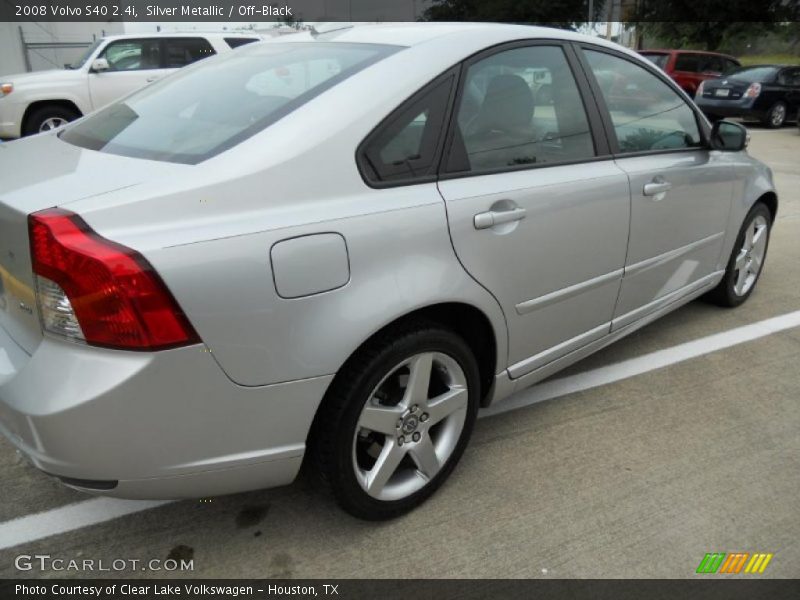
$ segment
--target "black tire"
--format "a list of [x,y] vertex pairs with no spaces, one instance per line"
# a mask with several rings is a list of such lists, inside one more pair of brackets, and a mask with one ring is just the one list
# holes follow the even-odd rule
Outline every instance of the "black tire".
[[764,267],[763,262],[754,282],[747,292],[742,295],[737,294],[734,289],[736,278],[736,258],[743,244],[747,228],[757,216],[762,216],[766,219],[767,225],[766,233],[767,237],[763,260],[766,261],[772,224],[772,216],[768,207],[763,202],[757,202],[751,209],[744,220],[730,256],[723,278],[717,286],[706,295],[706,299],[719,306],[732,308],[740,305],[746,301],[752,293],[756,286]]
[[80,117],[80,114],[74,110],[64,106],[55,104],[53,105],[46,105],[33,111],[26,120],[23,134],[24,136],[33,135],[41,132],[43,124],[50,119],[61,119],[68,122],[72,121]]
[[[395,518],[419,506],[439,488],[456,466],[469,440],[478,412],[480,379],[478,365],[470,349],[461,337],[435,323],[424,321],[418,321],[390,329],[367,342],[340,370],[327,393],[315,418],[308,441],[308,462],[330,489],[338,504],[346,511],[357,518],[374,521]],[[466,378],[468,390],[467,410],[463,428],[452,452],[437,474],[420,489],[412,494],[397,500],[380,500],[369,495],[358,481],[353,463],[353,446],[361,413],[372,392],[399,363],[421,352],[439,352],[447,355],[458,363]]]
[[774,104],[767,113],[765,117],[762,121],[763,125],[769,128],[776,129],[780,128],[786,123],[788,112],[788,107],[784,102],[780,101]]

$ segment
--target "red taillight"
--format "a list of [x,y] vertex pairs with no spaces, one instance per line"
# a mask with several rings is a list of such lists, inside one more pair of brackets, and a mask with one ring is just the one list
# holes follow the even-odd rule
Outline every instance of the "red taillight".
[[[132,350],[157,350],[200,342],[199,337],[158,275],[144,257],[132,250],[98,235],[77,215],[68,211],[54,208],[32,214],[28,218],[32,265],[35,275],[49,281],[36,281],[41,315],[48,314],[48,321],[43,320],[46,329],[69,332],[66,337],[85,339],[86,343],[99,346]],[[48,307],[42,307],[42,301],[52,302]],[[57,298],[62,290],[65,297]]]

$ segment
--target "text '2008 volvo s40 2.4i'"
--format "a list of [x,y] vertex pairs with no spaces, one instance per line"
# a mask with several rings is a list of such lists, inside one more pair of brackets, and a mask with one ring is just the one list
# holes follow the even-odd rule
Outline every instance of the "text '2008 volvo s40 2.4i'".
[[479,408],[503,399],[702,294],[725,306],[738,306],[751,295],[763,266],[777,202],[769,169],[747,155],[745,129],[722,120],[712,128],[688,97],[655,66],[615,44],[563,31],[512,25],[411,24],[355,27],[255,44],[192,67],[62,129],[0,146],[0,260],[3,284],[0,341],[0,428],[38,468],[77,489],[124,498],[202,497],[292,482],[305,457],[347,511],[367,519],[389,518],[415,507],[443,483],[464,451]]

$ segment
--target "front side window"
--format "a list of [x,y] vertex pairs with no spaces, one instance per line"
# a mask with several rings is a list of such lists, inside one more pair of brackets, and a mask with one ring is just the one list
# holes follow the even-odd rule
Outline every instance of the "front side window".
[[60,138],[71,144],[108,153],[164,161],[195,164],[229,148],[260,131],[341,81],[396,51],[400,47],[384,45],[314,42],[254,44],[213,58],[183,70],[87,117],[64,130]]
[[89,46],[81,56],[67,67],[69,69],[75,70],[79,69],[85,65],[88,60],[94,53],[103,41],[101,38]]
[[165,68],[179,68],[215,54],[215,52],[210,44],[206,39],[200,38],[174,38],[166,40],[165,61]]
[[561,47],[539,45],[512,49],[495,54],[469,66],[461,93],[453,144],[446,168],[451,172],[469,171],[475,173],[587,159],[596,155],[586,112],[574,77]]
[[701,137],[694,111],[674,90],[654,74],[630,61],[598,51],[584,50],[591,69],[597,81],[609,112],[620,150],[624,153],[700,147]]
[[123,40],[110,43],[101,56],[106,59],[109,65],[109,71],[127,71],[157,69],[161,68],[161,62],[160,39],[143,39],[141,40]]

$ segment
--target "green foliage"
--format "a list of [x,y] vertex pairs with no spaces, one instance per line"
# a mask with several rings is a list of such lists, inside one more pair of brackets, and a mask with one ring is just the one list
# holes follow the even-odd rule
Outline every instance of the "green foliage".
[[[569,29],[573,29],[588,20],[589,0],[434,0],[434,4],[424,12],[423,19],[435,21],[466,21],[507,22],[545,25]],[[593,20],[598,20],[603,13],[605,0],[593,0]]]
[[718,50],[727,42],[732,43],[744,37],[752,38],[766,32],[775,31],[787,22],[800,17],[798,2],[794,0],[642,0],[633,17],[644,36],[656,37],[672,47],[679,48],[685,47]]

